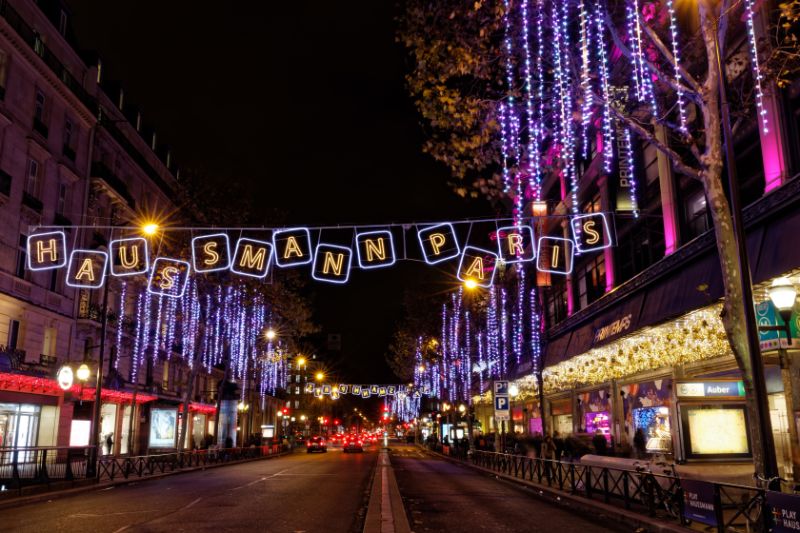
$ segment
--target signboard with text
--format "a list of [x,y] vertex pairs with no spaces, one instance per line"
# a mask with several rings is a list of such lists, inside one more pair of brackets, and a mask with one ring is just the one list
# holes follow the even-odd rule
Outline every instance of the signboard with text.
[[774,526],[771,531],[774,533],[800,532],[800,497],[792,494],[787,494],[771,491],[766,491],[766,501],[772,515],[772,522]]
[[712,526],[717,526],[717,516],[714,492],[714,485],[708,482],[685,479],[681,479],[681,486],[683,490],[684,506],[683,514],[686,519],[698,522]]
[[493,383],[493,389],[495,416],[497,420],[510,420],[510,414],[509,383],[507,380],[498,380]]

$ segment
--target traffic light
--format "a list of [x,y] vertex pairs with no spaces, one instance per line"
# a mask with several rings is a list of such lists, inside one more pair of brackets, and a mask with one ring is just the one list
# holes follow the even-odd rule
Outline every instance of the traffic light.
[[340,424],[340,420],[339,419],[335,419],[334,421],[334,425],[338,426]]
[[389,419],[390,416],[388,407],[384,407],[382,416],[385,421]]
[[285,407],[282,410],[283,417],[284,416],[288,416],[289,414],[289,408]]

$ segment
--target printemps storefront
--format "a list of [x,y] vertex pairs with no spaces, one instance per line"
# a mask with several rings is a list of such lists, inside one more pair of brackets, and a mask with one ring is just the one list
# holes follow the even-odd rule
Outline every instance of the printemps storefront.
[[[604,436],[617,455],[629,456],[662,454],[678,463],[750,465],[752,458],[745,402],[745,393],[740,371],[730,350],[720,317],[721,304],[714,304],[692,311],[665,323],[646,327],[544,368],[544,409],[540,409],[535,376],[526,376],[514,382],[520,391],[511,405],[530,414],[524,432],[535,436],[542,428],[541,412],[545,413],[546,433],[582,436],[587,442],[598,433]],[[800,320],[796,308],[791,320],[793,345],[787,345],[785,335],[776,331],[761,332],[761,338],[772,427],[781,476],[789,479],[800,466],[792,463],[793,447],[797,457],[800,416],[798,392],[796,355],[800,346],[796,333],[800,328]],[[762,325],[776,324],[776,314],[766,295],[767,282],[756,288],[757,314]],[[487,427],[494,428],[491,395],[476,398],[476,417]],[[644,450],[636,450],[637,439]]]

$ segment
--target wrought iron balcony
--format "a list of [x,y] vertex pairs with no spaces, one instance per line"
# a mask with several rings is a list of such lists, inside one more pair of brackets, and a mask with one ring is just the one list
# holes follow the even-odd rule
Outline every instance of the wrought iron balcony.
[[122,179],[116,176],[104,163],[96,161],[92,163],[92,177],[103,181],[120,197],[124,200],[131,209],[135,209],[135,201],[133,197],[130,193],[127,186]]

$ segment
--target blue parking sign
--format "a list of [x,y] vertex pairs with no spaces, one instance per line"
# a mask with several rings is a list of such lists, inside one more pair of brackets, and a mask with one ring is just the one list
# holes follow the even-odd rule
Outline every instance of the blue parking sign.
[[494,392],[495,396],[500,395],[508,395],[509,386],[509,382],[506,380],[502,381],[494,381]]
[[506,396],[495,396],[495,411],[508,411],[510,408],[509,398]]

